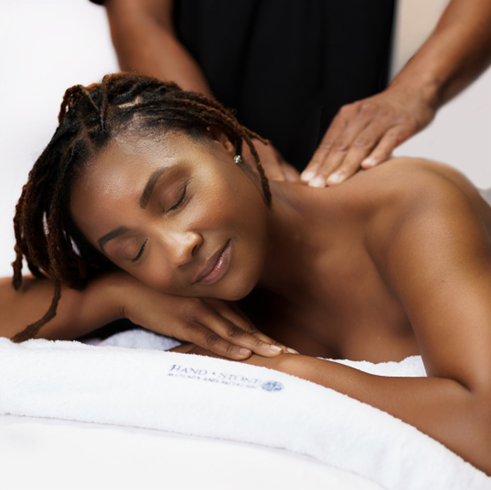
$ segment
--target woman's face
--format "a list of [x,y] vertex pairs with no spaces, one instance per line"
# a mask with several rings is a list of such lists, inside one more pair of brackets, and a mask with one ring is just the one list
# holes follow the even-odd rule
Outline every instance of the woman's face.
[[118,266],[151,287],[164,293],[192,297],[209,297],[236,301],[249,293],[259,280],[263,266],[266,248],[266,221],[267,209],[261,190],[234,161],[235,150],[225,137],[194,139],[182,133],[171,131],[162,139],[127,137],[116,138],[94,158],[76,181],[71,195],[70,208],[74,221],[91,244],[103,253]]

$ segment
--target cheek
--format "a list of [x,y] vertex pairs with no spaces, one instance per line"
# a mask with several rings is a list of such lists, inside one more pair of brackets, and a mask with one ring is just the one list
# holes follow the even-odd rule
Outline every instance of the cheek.
[[[148,256],[148,261],[141,268],[130,272],[143,283],[163,293],[181,296],[204,296],[227,300],[237,300],[246,296],[258,282],[263,268],[266,245],[266,206],[261,195],[252,183],[244,182],[237,186],[229,180],[220,183],[215,178],[213,187],[209,186],[206,191],[194,195],[186,210],[182,214],[177,225],[179,229],[197,232],[203,237],[203,254],[208,254],[231,238],[233,245],[233,257],[230,270],[224,278],[215,285],[210,287],[191,286],[187,276],[185,281],[172,267],[165,253],[165,247],[155,243],[154,248]],[[196,264],[192,264],[193,271]]]
[[221,282],[217,284],[216,297],[227,300],[234,301],[244,298],[259,282],[264,266],[267,241],[267,208],[262,195],[251,181],[247,180],[240,188],[229,187],[227,199],[220,200],[216,205],[222,218],[222,223],[229,233],[229,237],[233,239],[234,244],[230,274]]

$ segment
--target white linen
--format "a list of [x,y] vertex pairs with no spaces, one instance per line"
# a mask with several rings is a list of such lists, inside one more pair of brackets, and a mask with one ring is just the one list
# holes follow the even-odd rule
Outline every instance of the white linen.
[[[392,416],[336,392],[282,373],[259,367],[218,359],[138,348],[85,345],[78,342],[32,340],[19,345],[2,338],[0,342],[1,369],[0,388],[1,392],[0,413],[44,417],[148,428],[265,445],[312,456],[320,461],[355,473],[376,482],[389,489],[491,489],[491,479],[434,440]],[[345,362],[378,375],[421,376],[425,372],[419,357],[411,357],[400,363],[372,364]],[[119,340],[129,335],[140,336],[140,345],[155,343],[155,336],[146,332],[119,334]]]
[[0,414],[0,489],[5,490],[215,490],[361,490],[385,490],[380,485],[347,471],[319,462],[308,456],[274,448],[240,442],[178,434],[164,431],[112,425]]

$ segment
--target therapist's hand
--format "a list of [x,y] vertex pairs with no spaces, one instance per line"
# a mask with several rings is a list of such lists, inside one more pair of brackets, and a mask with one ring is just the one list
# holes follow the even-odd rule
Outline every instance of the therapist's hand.
[[368,169],[387,160],[395,148],[429,124],[435,115],[436,109],[415,91],[389,88],[384,91],[371,97],[343,106],[335,117],[308,165],[301,175],[302,182],[314,187],[323,187],[340,183],[352,176],[361,168]]

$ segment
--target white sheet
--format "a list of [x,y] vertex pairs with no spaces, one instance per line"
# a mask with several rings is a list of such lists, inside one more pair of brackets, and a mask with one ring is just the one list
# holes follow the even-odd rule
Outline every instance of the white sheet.
[[381,486],[352,473],[320,463],[309,457],[282,450],[244,443],[177,434],[155,430],[40,418],[3,415],[0,419],[0,489],[5,490],[195,490],[297,490],[301,489],[370,490],[384,490]]

